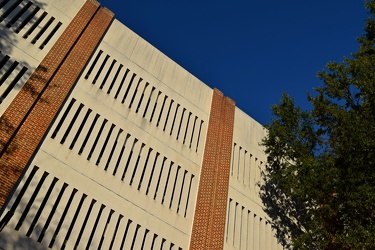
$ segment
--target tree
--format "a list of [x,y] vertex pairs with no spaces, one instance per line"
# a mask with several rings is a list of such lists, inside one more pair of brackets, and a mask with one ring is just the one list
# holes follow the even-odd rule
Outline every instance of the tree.
[[273,119],[267,126],[268,134],[262,143],[268,156],[268,164],[263,174],[264,183],[261,188],[261,195],[266,211],[272,220],[279,240],[284,246],[299,249],[375,249],[375,16],[375,0],[371,0],[365,4],[369,12],[363,34],[359,39],[359,50],[350,57],[339,63],[328,63],[325,70],[317,74],[323,82],[323,86],[316,89],[316,94],[307,96],[312,106],[312,111],[303,110],[294,104],[294,100],[286,94],[282,95],[281,103],[272,107]]

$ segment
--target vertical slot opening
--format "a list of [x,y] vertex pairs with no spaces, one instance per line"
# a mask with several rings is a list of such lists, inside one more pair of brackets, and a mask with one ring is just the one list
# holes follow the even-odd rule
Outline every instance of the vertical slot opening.
[[130,136],[130,134],[127,134],[127,135],[123,144],[122,147],[121,151],[117,160],[116,165],[113,172],[113,176],[115,176],[116,173],[119,165],[122,158],[122,156],[124,152],[126,145],[127,142]]
[[68,185],[69,184],[64,183],[60,191],[58,196],[53,204],[53,206],[49,215],[39,236],[37,241],[40,242],[42,242],[43,239],[46,231],[47,230],[54,215],[58,206],[65,191]]
[[131,149],[129,155],[129,157],[128,157],[126,165],[122,175],[121,180],[123,181],[127,171],[130,161],[131,160],[134,149],[135,146],[138,141],[138,140],[139,139],[135,138]]
[[189,201],[191,189],[192,184],[194,176],[192,173],[189,185],[188,196],[187,194],[186,205],[184,215],[185,219],[186,218],[187,212]]
[[28,15],[20,24],[15,31],[18,34],[26,25],[26,24],[30,22],[30,21],[36,14],[40,9],[37,5]]
[[10,75],[18,65],[19,64],[16,60],[15,62],[13,62],[6,72],[3,75],[0,79],[0,86],[2,86],[2,85],[5,81]]
[[100,219],[101,216],[103,211],[106,206],[103,204],[102,204],[99,211],[96,219],[94,224],[88,241],[85,249],[87,250],[90,249],[90,246],[97,227],[99,223]]
[[2,22],[10,13],[14,11],[14,9],[23,1],[21,0],[17,0],[0,16],[0,22]]
[[96,202],[96,200],[94,199],[92,199],[88,210],[87,212],[84,220],[79,233],[77,239],[75,243],[74,250],[76,250],[82,237],[85,227],[86,229],[87,222],[89,218],[93,207]]
[[95,84],[101,73],[104,67],[110,56],[107,54],[99,69],[96,74],[92,82],[92,84]]
[[100,162],[104,152],[109,140],[115,126],[115,124],[112,124],[106,138],[101,150],[99,154],[98,158],[96,162],[96,165],[99,165]]
[[180,121],[177,134],[176,139],[177,140],[178,140],[182,124],[183,118],[186,110],[184,107],[183,110]]
[[[174,128],[175,122],[179,107],[180,107],[180,104],[177,104],[175,112],[172,123],[170,131],[170,134],[171,136]],[[182,115],[181,118],[183,115],[182,113]]]
[[107,94],[110,94],[111,90],[112,90],[113,86],[116,81],[118,77],[119,73],[121,70],[123,66],[124,65],[120,64],[115,74],[114,78],[113,78],[111,83],[107,91]]
[[3,67],[7,62],[10,58],[8,55],[5,55],[0,61],[0,69],[4,68]]
[[181,200],[183,192],[185,181],[186,176],[188,172],[187,170],[184,170],[184,173],[182,183],[180,190],[179,201],[178,199],[177,211],[175,212],[179,213]]
[[121,90],[125,80],[129,71],[129,69],[126,69],[126,72],[125,72],[118,88],[116,94],[115,93],[114,99],[117,99],[118,95],[119,94]]
[[120,128],[115,140],[110,153],[105,166],[104,170],[107,171],[109,165],[113,156],[113,154],[118,143],[118,139],[123,131],[121,128]]
[[41,178],[38,183],[38,184],[28,202],[15,228],[16,231],[18,231],[22,225],[31,207],[34,202],[36,197],[40,190],[46,178],[49,174],[48,172],[44,172]]
[[155,87],[153,86],[151,90],[150,94],[148,98],[148,100],[146,104],[145,111],[144,109],[143,116],[142,115],[143,119],[146,115],[151,99],[152,96],[154,91],[155,91]]
[[104,119],[100,128],[93,144],[90,151],[88,156],[87,159],[88,160],[90,160],[93,153],[102,134],[104,128],[108,120],[106,119]]
[[125,98],[126,99],[131,86],[136,75],[134,72],[133,74],[130,81],[125,93],[124,94],[124,95],[121,102],[123,104],[125,102]]
[[100,241],[98,246],[98,250],[100,250],[102,247],[104,240],[106,236],[109,224],[110,224],[111,218],[114,212],[115,211],[111,209],[109,214],[104,228],[102,233]]
[[189,145],[189,148],[191,148],[194,135],[195,130],[196,122],[198,118],[196,115],[195,118],[193,125],[192,132]]
[[145,229],[144,238],[143,236],[142,244],[140,249],[142,249],[143,250],[144,248],[145,243],[147,235],[149,232],[149,230],[147,229]]
[[52,23],[55,19],[54,17],[51,17],[47,22],[40,30],[31,42],[33,44],[35,44],[39,39]]
[[146,195],[148,195],[149,190],[152,180],[156,164],[158,158],[160,154],[161,153],[157,152],[155,158],[155,159],[153,163],[153,165],[150,176],[147,187],[146,191]]
[[109,248],[110,249],[114,248],[113,247],[113,243],[114,245],[115,240],[118,230],[120,223],[123,217],[124,216],[120,214],[117,221],[115,228],[114,234],[113,234]]
[[131,248],[131,250],[134,249],[134,245],[136,241],[137,236],[139,229],[141,226],[138,224],[137,224],[135,232],[133,238],[131,246],[130,250]]
[[176,172],[176,174],[174,182],[172,191],[170,200],[169,209],[171,209],[173,201],[174,194],[175,190],[178,177],[179,172],[181,168],[179,165]]
[[88,79],[88,78],[92,72],[99,59],[103,52],[104,51],[100,50],[99,51],[91,65],[89,69],[84,78],[87,79]]
[[140,180],[138,185],[137,190],[141,190],[139,189],[141,188],[144,176],[148,163],[149,159],[149,157],[153,149],[151,148],[150,147],[144,164],[144,165],[141,175]]
[[81,103],[78,108],[68,126],[61,140],[60,139],[60,144],[64,144],[64,143],[72,128],[74,124],[84,105]]
[[198,134],[197,142],[196,149],[196,153],[198,150],[200,140],[201,130],[202,130],[203,120],[201,120],[201,122]]
[[154,104],[152,112],[150,117],[150,121],[151,123],[156,109],[156,108],[159,97],[161,95],[161,91],[159,91]]
[[142,152],[143,149],[145,145],[146,144],[142,143],[140,150],[137,157],[136,163],[134,167],[133,171],[129,185],[132,185],[134,178],[135,174],[136,174],[139,162]]
[[47,202],[57,181],[59,180],[55,176],[50,186],[49,187],[47,192],[43,199],[35,216],[26,234],[27,237],[31,237],[30,236],[36,224],[39,219],[41,214],[44,209]]
[[234,221],[233,225],[234,223],[233,230],[233,240],[232,244],[234,247],[236,236],[235,238],[236,234],[236,228],[237,216],[237,212],[238,202],[235,203],[234,216]]
[[158,190],[160,182],[160,181],[164,167],[165,161],[168,159],[165,157],[164,156],[163,160],[159,174],[157,184],[155,190],[154,196],[153,198],[155,201],[157,194]]
[[167,114],[164,125],[163,130],[164,132],[168,121],[168,120],[171,108],[174,101],[175,100],[171,99]]
[[136,95],[138,91],[139,86],[143,79],[141,78],[139,79],[134,92],[128,107],[129,109],[131,108],[134,101]]
[[21,8],[19,12],[15,15],[14,16],[7,24],[6,26],[9,28],[26,12],[30,7],[32,4],[33,3],[29,1],[23,8]]
[[156,126],[158,127],[159,125],[160,120],[163,112],[164,110],[165,103],[168,97],[167,94],[164,98],[161,109],[160,110]]
[[62,125],[71,109],[76,100],[75,98],[72,98],[68,106],[63,114],[63,116],[61,117],[59,122],[51,136],[52,139],[54,139],[59,131]]
[[140,98],[136,109],[136,113],[138,113],[139,109],[144,97],[144,94],[149,84],[147,81],[143,90]]
[[100,115],[98,114],[97,113],[88,131],[84,140],[78,153],[80,155],[81,155],[86,145],[89,138],[90,137],[93,130]]
[[240,167],[241,161],[241,154],[242,148],[243,147],[239,146],[238,159],[237,166],[238,164],[237,169],[237,180],[239,180]]
[[42,14],[36,21],[29,29],[24,35],[23,38],[26,39],[27,39],[30,34],[31,36],[31,34],[42,21],[47,15],[47,12],[44,11]]
[[166,190],[167,190],[169,184],[169,180],[172,167],[173,167],[174,163],[175,162],[171,161],[168,172],[166,182],[163,193],[161,204],[163,204],[165,199]]
[[124,246],[127,235],[130,225],[132,222],[133,221],[129,219],[124,233],[124,237],[123,237],[120,249],[124,249]]
[[56,228],[52,238],[49,244],[49,248],[52,248],[53,246],[57,236],[60,230],[65,219],[67,213],[69,209],[73,199],[77,191],[77,189],[73,188],[75,189],[73,189],[67,204],[66,205],[64,209],[63,213],[60,218],[59,222]]
[[227,217],[227,221],[226,226],[227,224],[226,231],[226,242],[228,242],[229,228],[229,223],[231,212],[231,206],[232,200],[233,199],[229,198],[228,211]]
[[113,68],[117,61],[114,59],[113,59],[111,64],[101,84],[99,88],[102,89],[104,86]]
[[0,98],[0,105],[2,102],[8,95],[15,86],[19,81],[24,74],[28,69],[25,67],[24,66],[21,70],[11,82],[4,92],[3,93]]
[[89,108],[86,113],[84,118],[81,123],[79,128],[76,133],[69,147],[70,151],[71,150],[74,148],[75,144],[79,137],[86,122],[88,118],[92,111],[90,108]]
[[63,24],[60,22],[58,22],[53,29],[46,38],[40,46],[39,48],[42,49],[48,44],[51,39],[55,34],[61,26]]
[[154,234],[153,239],[151,245],[151,249],[155,249],[154,248],[155,241],[158,236],[157,234]]
[[86,199],[87,195],[86,194],[82,194],[82,196],[80,200],[79,204],[76,210],[70,225],[69,227],[66,235],[62,245],[61,248],[61,250],[64,250],[66,246],[66,244],[71,234],[76,221],[78,216],[80,212],[85,199]]
[[183,144],[185,144],[187,134],[189,126],[190,118],[192,114],[193,113],[189,112],[188,119],[186,125],[184,136],[183,140]]

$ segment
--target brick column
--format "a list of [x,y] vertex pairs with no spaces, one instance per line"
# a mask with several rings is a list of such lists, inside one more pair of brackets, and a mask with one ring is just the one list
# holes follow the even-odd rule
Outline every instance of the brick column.
[[190,249],[195,249],[199,250],[206,249],[223,249],[225,228],[226,210],[228,194],[230,167],[233,134],[235,105],[234,101],[226,97],[218,90],[214,89],[213,94],[204,155],[201,171],[197,201],[190,244]]
[[3,206],[7,197],[36,150],[47,130],[93,52],[105,33],[113,19],[113,13],[104,8],[100,8],[99,3],[93,0],[88,0],[75,17],[19,93],[1,118],[0,123],[1,127],[0,142],[0,207]]

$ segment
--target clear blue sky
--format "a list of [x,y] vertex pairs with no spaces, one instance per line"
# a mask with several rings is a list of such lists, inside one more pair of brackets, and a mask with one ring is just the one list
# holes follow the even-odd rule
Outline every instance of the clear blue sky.
[[316,78],[316,73],[325,67],[328,61],[342,61],[344,56],[348,56],[359,48],[355,38],[362,34],[367,11],[362,0],[288,0],[284,1],[274,0],[264,1],[234,0],[230,1],[184,0],[171,1],[163,0],[98,0],[101,4],[114,12],[115,17],[169,57],[212,88],[216,87],[235,101],[237,106],[262,124],[269,123],[271,119],[270,106],[279,102],[282,92],[286,92],[295,98],[297,104],[305,108],[310,108],[306,98],[306,91],[313,92],[313,88],[319,86],[323,83]]

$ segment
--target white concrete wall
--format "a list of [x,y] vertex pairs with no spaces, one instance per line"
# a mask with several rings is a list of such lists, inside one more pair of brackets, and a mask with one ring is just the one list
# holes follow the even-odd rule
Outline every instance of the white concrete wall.
[[232,158],[228,196],[227,216],[224,249],[245,249],[264,250],[279,249],[281,245],[278,245],[267,216],[263,210],[262,202],[259,196],[259,185],[261,181],[261,172],[265,166],[267,158],[263,150],[259,145],[266,132],[263,126],[250,117],[241,110],[236,108],[235,113]]
[[[0,68],[0,78],[5,75],[5,81],[0,87],[0,115],[4,112],[19,91],[65,29],[69,23],[85,2],[84,0],[66,0],[62,1],[56,0],[35,0],[33,1],[23,1],[13,9],[12,8],[15,1],[10,1],[0,9],[0,17],[4,19],[0,22],[0,61],[5,58],[9,57],[4,66]],[[28,16],[33,16],[27,23],[26,21]],[[12,66],[13,64],[18,64],[13,70]],[[17,19],[17,13],[22,13]],[[53,34],[47,43],[50,34]],[[18,75],[19,80],[14,82]],[[53,30],[58,27],[57,31]],[[5,93],[10,90],[9,94]],[[9,72],[9,76],[6,76]]]
[[[45,247],[73,249],[76,244],[79,250],[88,244],[95,248],[101,244],[104,250],[113,244],[114,249],[130,249],[131,245],[136,249],[141,249],[142,245],[159,249],[162,244],[164,249],[188,249],[199,181],[200,171],[206,137],[212,90],[126,27],[115,20],[90,60],[67,101],[52,126],[44,142],[31,165],[22,182],[26,181],[34,166],[38,167],[37,173],[33,178],[31,183],[3,234],[12,234],[24,214],[25,220],[18,229],[19,242],[38,241]],[[35,199],[31,198],[34,191],[42,180],[43,173],[49,173]],[[21,184],[6,211],[12,211],[12,205],[23,186]],[[42,201],[50,187],[52,192],[44,208]],[[55,200],[65,183],[67,187],[60,201]],[[24,203],[32,199],[32,209],[28,211]],[[46,233],[40,240],[41,232],[47,224]],[[39,211],[43,211],[43,215],[40,219],[35,215]],[[49,226],[47,214],[53,214]],[[90,243],[90,233],[95,234],[94,240]],[[0,243],[7,244],[6,239],[0,237]],[[51,183],[54,178],[58,179],[54,187]],[[65,207],[70,208],[63,217]],[[90,205],[94,199],[95,203],[90,210]],[[71,203],[68,198],[74,193]],[[35,219],[37,224],[31,227]],[[56,209],[51,208],[56,203]]]

